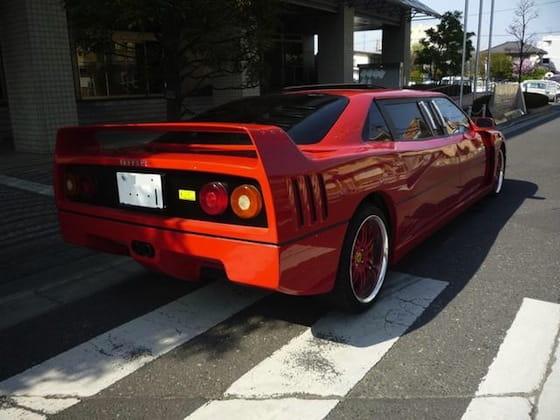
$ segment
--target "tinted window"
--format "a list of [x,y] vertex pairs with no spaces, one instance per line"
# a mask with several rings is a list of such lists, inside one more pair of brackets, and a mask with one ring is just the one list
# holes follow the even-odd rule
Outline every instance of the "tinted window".
[[369,112],[363,132],[363,139],[366,141],[387,141],[392,140],[389,128],[388,128],[386,123],[380,112],[378,106],[374,101],[371,106]]
[[392,122],[395,130],[395,137],[398,139],[410,139],[410,140],[430,137],[434,136],[426,123],[416,102],[410,102],[408,103],[394,103],[385,104],[384,108]]
[[445,134],[452,134],[461,133],[465,131],[469,124],[467,116],[450,100],[446,98],[434,98],[433,102],[439,110],[443,119],[442,123]]
[[296,144],[310,144],[319,142],[327,133],[339,117],[348,103],[348,99],[341,96],[322,94],[290,94],[286,95],[274,95],[258,97],[251,97],[237,100],[209,110],[194,117],[189,121],[253,123],[278,126],[287,132]]

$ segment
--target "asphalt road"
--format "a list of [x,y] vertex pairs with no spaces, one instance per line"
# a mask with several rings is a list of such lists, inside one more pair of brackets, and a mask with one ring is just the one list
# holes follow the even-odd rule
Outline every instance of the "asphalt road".
[[[118,418],[234,418],[237,411],[239,418],[271,418],[279,403],[289,418],[370,419],[448,419],[475,418],[474,396],[486,395],[529,404],[529,411],[501,412],[505,418],[560,418],[560,405],[552,417],[544,417],[539,403],[545,401],[546,378],[555,372],[553,352],[559,344],[555,315],[560,299],[560,118],[550,117],[550,121],[509,129],[506,181],[501,196],[482,200],[412,252],[393,269],[392,280],[376,313],[358,322],[330,313],[314,299],[262,293],[254,290],[224,288],[222,282],[183,283],[130,267],[115,271],[120,280],[96,293],[70,301],[0,332],[0,418],[110,419]],[[517,362],[498,378],[498,387],[514,380],[520,370],[546,373],[527,391],[483,392],[482,382],[493,379],[490,368],[509,342],[516,353],[523,354],[534,333],[537,345],[548,332],[553,341],[548,348],[531,349],[522,363]],[[520,336],[507,333],[521,320],[524,307],[531,322]],[[93,349],[117,362],[86,362]],[[178,313],[193,321],[167,325],[158,317],[173,319]],[[365,327],[381,322],[382,335],[364,335]],[[292,380],[283,388],[274,382],[280,374]],[[152,311],[178,299],[184,299],[153,315]]]

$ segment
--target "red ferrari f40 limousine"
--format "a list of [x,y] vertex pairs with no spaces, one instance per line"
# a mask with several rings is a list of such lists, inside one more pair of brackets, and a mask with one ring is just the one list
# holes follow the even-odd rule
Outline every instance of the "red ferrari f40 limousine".
[[333,86],[290,91],[282,94],[245,98],[211,109],[186,122],[82,126],[59,129],[55,157],[55,193],[61,232],[66,241],[105,252],[128,255],[148,268],[185,280],[198,280],[202,267],[222,268],[229,281],[298,295],[329,294],[332,301],[348,311],[361,311],[370,306],[381,290],[388,268],[414,246],[480,198],[502,191],[507,153],[504,138],[488,118],[474,122],[445,95],[429,92]]

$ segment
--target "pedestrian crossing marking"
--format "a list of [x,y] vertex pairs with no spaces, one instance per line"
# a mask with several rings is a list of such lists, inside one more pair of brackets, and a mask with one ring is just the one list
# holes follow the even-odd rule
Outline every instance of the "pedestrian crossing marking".
[[[344,397],[369,370],[374,367],[446,286],[446,282],[393,273],[389,283],[391,287],[387,289],[379,301],[368,311],[359,315],[334,312],[330,313],[256,366],[231,385],[224,395],[228,401],[226,405],[235,407],[236,418],[241,419],[250,418],[254,406],[261,408],[273,403],[278,414],[272,418],[291,420],[302,402],[310,402],[315,398],[320,401],[337,401]],[[224,406],[224,401],[219,400],[208,403],[193,413],[186,419],[209,419]],[[246,400],[257,400],[260,404],[250,404]],[[327,413],[313,418],[322,419]]]
[[[20,398],[19,406],[28,407],[30,411],[53,412],[53,399],[66,400],[70,398],[76,399],[74,403],[83,397],[92,396],[167,352],[199,335],[265,296],[267,292],[260,290],[241,287],[228,282],[215,282],[131,321],[113,329],[8,379],[0,382],[0,394],[10,398],[25,397],[36,397],[31,403]],[[61,407],[57,412],[68,407]]]
[[548,366],[557,338],[560,328],[560,304],[524,298],[520,308],[502,343],[496,356],[489,368],[487,374],[480,383],[474,398],[469,405],[462,418],[464,420],[487,418],[506,419],[517,418],[521,419],[525,418],[530,419],[533,406],[531,399],[540,389],[546,377]]
[[193,420],[217,419],[224,418],[224,413],[227,413],[228,420],[300,420],[321,420],[338,404],[338,400],[307,400],[291,398],[286,400],[233,400],[213,401],[203,406],[187,418]]

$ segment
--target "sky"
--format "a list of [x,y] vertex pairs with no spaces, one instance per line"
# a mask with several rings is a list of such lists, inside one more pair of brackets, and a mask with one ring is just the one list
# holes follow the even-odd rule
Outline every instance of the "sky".
[[[534,34],[535,42],[541,40],[543,35],[554,33],[560,35],[560,0],[534,0],[538,17],[529,24],[529,32]],[[518,0],[494,0],[494,19],[492,41],[492,46],[516,39],[511,35],[507,33],[507,28],[514,18],[514,13]],[[458,10],[464,13],[465,2],[461,0],[420,0],[425,4],[440,13],[452,10]],[[480,48],[484,50],[488,48],[491,0],[483,0]],[[368,50],[372,49],[370,45],[375,44],[377,39],[381,39],[381,31],[367,31],[367,33],[358,33],[355,37],[355,50],[362,50],[364,46]],[[467,23],[468,31],[476,33],[478,29],[479,7],[480,0],[468,0],[469,9]],[[436,24],[440,21],[436,19],[427,19],[423,17],[415,17],[412,25],[427,24]],[[473,39],[473,45],[476,46],[476,35]]]

